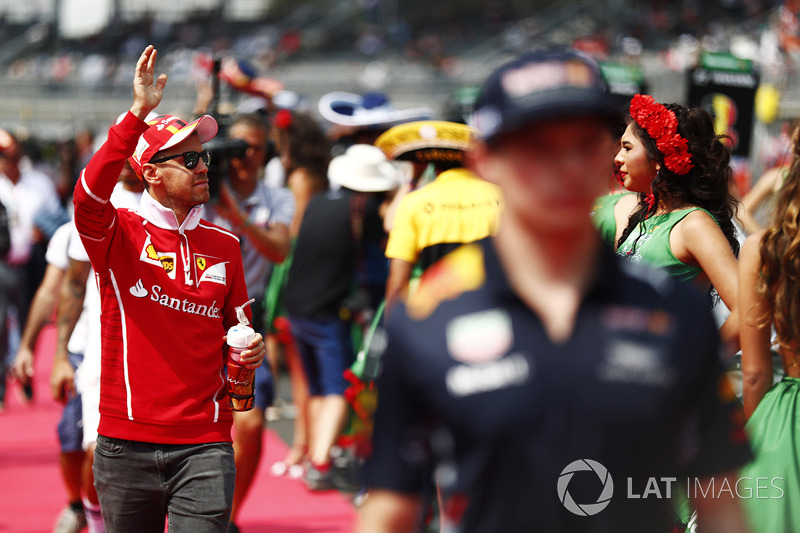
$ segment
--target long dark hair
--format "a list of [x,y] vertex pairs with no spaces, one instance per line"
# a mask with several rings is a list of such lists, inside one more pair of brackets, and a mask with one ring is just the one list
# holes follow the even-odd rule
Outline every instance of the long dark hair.
[[319,182],[320,190],[328,187],[327,171],[330,158],[330,145],[321,127],[311,116],[304,113],[292,112],[291,119],[286,127],[282,128],[286,135],[283,149],[287,150],[291,163],[291,168],[287,169],[287,177],[294,170],[298,168],[305,168],[313,178]]
[[[661,168],[652,182],[653,202],[648,204],[645,194],[639,194],[639,202],[629,219],[628,223],[617,243],[617,247],[622,246],[638,224],[655,214],[660,200],[664,199],[670,205],[694,205],[709,211],[721,229],[736,256],[740,250],[732,218],[736,211],[737,201],[730,193],[733,175],[730,165],[730,149],[722,142],[725,137],[716,134],[711,114],[700,108],[689,108],[676,104],[665,104],[666,108],[676,114],[678,133],[688,141],[688,147],[694,167],[686,175],[679,175],[666,168],[663,155],[658,149],[655,142],[645,130],[634,121],[631,123],[634,134],[642,143],[649,158],[661,164]],[[634,247],[643,233],[642,228],[634,243]]]

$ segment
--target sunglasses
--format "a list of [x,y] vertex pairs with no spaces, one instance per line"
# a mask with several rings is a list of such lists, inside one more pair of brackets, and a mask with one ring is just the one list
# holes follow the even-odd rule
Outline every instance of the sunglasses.
[[211,160],[211,155],[208,150],[204,150],[201,152],[189,151],[164,157],[157,159],[151,160],[150,163],[161,163],[166,161],[183,157],[183,164],[188,169],[194,169],[198,164],[201,158],[207,167]]

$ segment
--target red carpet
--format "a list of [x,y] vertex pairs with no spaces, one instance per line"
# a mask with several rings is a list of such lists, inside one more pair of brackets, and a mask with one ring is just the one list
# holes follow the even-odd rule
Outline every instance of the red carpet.
[[[58,467],[58,446],[56,428],[62,407],[50,399],[49,378],[55,329],[50,325],[43,332],[38,345],[35,383],[35,401],[23,407],[16,398],[17,384],[9,384],[4,412],[0,413],[0,533],[50,533],[56,516],[65,504],[66,496]],[[267,430],[265,434],[265,447],[259,472],[237,522],[243,533],[343,533],[352,531],[355,513],[352,504],[337,492],[312,493],[299,481],[270,477],[268,471],[270,465],[284,457],[287,447],[274,432]]]

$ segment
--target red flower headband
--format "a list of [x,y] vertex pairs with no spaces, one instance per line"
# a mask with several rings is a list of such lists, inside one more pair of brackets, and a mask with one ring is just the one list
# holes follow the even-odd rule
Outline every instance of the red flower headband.
[[281,129],[286,130],[291,126],[292,122],[292,115],[290,111],[286,109],[280,109],[275,115],[273,121],[274,125]]
[[666,168],[678,175],[686,175],[693,167],[692,158],[688,148],[688,141],[677,133],[677,119],[674,113],[661,104],[656,102],[653,97],[648,95],[636,94],[632,99],[630,106],[630,115],[637,124],[646,131],[655,142],[658,149],[663,155]]

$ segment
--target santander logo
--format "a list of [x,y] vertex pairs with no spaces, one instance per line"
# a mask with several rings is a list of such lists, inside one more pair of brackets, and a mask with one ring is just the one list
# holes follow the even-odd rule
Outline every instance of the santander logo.
[[140,278],[137,283],[129,289],[130,293],[135,297],[139,298],[143,298],[148,295],[148,291],[144,288],[143,283]]
[[159,285],[153,285],[149,291],[145,288],[140,278],[133,286],[129,288],[129,292],[136,298],[144,298],[149,296],[149,299],[163,306],[185,313],[205,316],[211,318],[221,318],[221,309],[216,306],[216,299],[210,305],[193,302],[185,298],[183,299],[176,298],[163,293],[163,288]]

